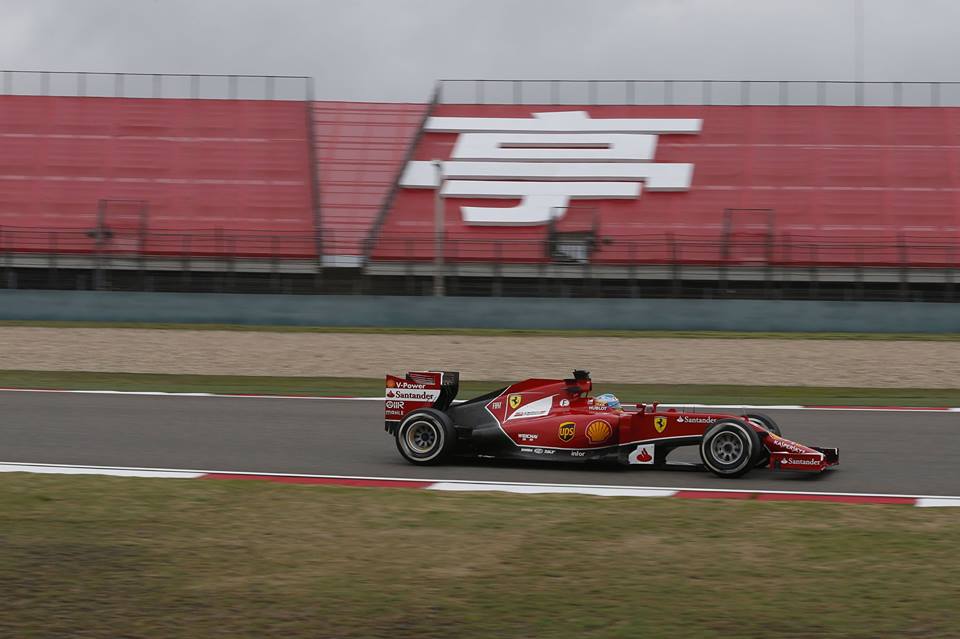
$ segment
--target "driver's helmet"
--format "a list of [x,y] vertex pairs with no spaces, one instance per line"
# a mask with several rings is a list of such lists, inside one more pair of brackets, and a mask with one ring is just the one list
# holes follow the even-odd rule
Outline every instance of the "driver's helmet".
[[617,411],[622,410],[621,403],[617,397],[611,393],[607,393],[594,397],[594,407],[601,409],[607,409]]

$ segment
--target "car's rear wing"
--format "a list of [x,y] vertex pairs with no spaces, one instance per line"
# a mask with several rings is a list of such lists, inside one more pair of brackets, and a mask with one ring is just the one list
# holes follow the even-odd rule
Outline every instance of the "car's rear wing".
[[385,381],[385,420],[387,428],[403,419],[406,414],[416,409],[429,407],[444,411],[450,407],[459,390],[459,373],[448,371],[416,371],[406,373],[405,377],[399,377],[388,374]]

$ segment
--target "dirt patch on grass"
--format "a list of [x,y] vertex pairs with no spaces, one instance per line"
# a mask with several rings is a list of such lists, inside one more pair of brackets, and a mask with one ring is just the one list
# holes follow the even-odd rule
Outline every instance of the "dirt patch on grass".
[[67,328],[1,327],[0,334],[2,365],[5,369],[228,375],[379,377],[388,371],[401,372],[411,369],[458,369],[466,379],[509,379],[537,376],[556,377],[578,366],[591,369],[596,380],[627,383],[773,385],[876,387],[956,388],[960,381],[960,342],[758,339],[636,338],[596,337],[409,335]]

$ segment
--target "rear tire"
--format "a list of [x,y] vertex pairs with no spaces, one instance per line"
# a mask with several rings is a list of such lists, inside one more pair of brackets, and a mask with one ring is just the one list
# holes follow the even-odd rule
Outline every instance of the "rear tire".
[[445,413],[434,409],[421,409],[412,412],[405,416],[396,432],[396,444],[399,452],[408,462],[419,465],[430,465],[439,463],[449,456],[456,444],[456,432],[451,420]]
[[717,422],[708,428],[700,443],[700,453],[702,461],[708,470],[721,477],[728,478],[740,477],[756,466],[762,457],[763,447],[759,436],[752,426],[740,420],[726,419]]

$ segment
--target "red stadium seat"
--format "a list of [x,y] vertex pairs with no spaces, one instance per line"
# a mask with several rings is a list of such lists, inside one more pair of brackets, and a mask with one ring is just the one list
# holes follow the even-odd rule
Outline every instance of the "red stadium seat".
[[[307,119],[303,102],[0,96],[0,230],[7,250],[42,251],[51,249],[51,232],[59,231],[59,250],[93,251],[96,245],[86,234],[97,225],[98,202],[103,199],[144,200],[149,207],[148,230],[166,236],[146,243],[146,249],[176,255],[185,242],[182,237],[171,241],[171,235],[198,234],[189,251],[211,254],[268,255],[280,249],[280,257],[315,257]],[[292,232],[307,241],[293,243],[281,240],[270,246],[248,239]],[[243,239],[232,244],[201,237],[207,230]]]

